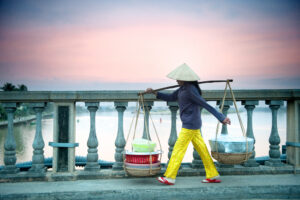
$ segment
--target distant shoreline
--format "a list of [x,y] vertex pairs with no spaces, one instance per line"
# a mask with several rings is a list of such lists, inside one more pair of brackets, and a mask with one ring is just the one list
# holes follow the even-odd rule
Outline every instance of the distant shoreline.
[[[36,115],[31,115],[29,116],[21,117],[14,119],[14,122],[12,123],[17,124],[28,123],[32,121],[36,120]],[[171,112],[168,108],[164,109],[158,109],[157,108],[150,111],[151,115],[169,115],[172,113]],[[258,107],[254,109],[254,112],[266,112],[270,111],[271,113],[271,109],[267,107]],[[103,109],[103,107],[102,106],[102,110],[97,111],[103,113],[108,112],[118,112],[113,108],[107,107]],[[76,113],[76,116],[82,116],[89,115],[89,112],[82,109],[77,109],[80,111]],[[0,128],[7,127],[8,123],[8,121],[1,121],[0,124]],[[48,118],[53,118],[53,113],[43,114],[43,119]],[[231,114],[236,112],[234,107],[230,107],[230,108],[227,113],[230,114]],[[246,110],[245,108],[239,107],[239,113],[246,112]],[[203,108],[202,115],[205,115],[210,114],[209,112],[204,109]],[[286,112],[286,106],[282,106],[279,110],[280,111]],[[135,109],[132,107],[133,108],[129,108],[128,111],[135,112]],[[216,107],[215,109],[219,110],[218,111],[220,110]],[[178,110],[177,115],[179,112]]]
[[[36,115],[32,115],[24,117],[19,117],[13,120],[14,125],[17,124],[29,123],[30,122],[36,120]],[[7,127],[8,123],[7,119],[6,121],[1,121],[0,124],[0,128]],[[43,119],[46,118],[51,118],[54,116],[52,115],[54,114],[51,113],[43,115]]]

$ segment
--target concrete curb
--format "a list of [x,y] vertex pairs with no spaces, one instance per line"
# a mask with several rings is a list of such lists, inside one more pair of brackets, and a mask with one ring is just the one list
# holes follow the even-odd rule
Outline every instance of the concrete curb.
[[5,183],[0,183],[0,199],[67,199],[116,199],[120,200],[131,199],[158,199],[162,200],[171,199],[223,199],[300,199],[300,175],[258,175],[254,176],[221,176],[222,184],[204,184],[200,182],[204,177],[178,177],[174,186],[169,186],[158,183],[154,178],[133,178],[88,180],[72,181],[50,182]]

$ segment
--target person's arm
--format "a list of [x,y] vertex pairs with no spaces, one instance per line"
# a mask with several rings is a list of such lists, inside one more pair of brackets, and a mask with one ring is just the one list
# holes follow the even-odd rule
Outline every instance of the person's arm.
[[223,123],[230,124],[230,122],[229,118],[226,118],[223,114],[219,112],[205,101],[202,96],[198,93],[197,89],[195,88],[190,87],[188,91],[189,91],[190,97],[192,101],[192,102],[198,105],[203,107],[204,108],[216,117],[219,121]]
[[161,93],[162,92],[157,92],[157,98],[165,101],[177,101],[178,91],[179,90],[174,91],[173,93],[169,94]]
[[151,93],[155,95],[156,95],[157,98],[165,101],[177,101],[178,91],[178,89],[173,92],[174,93],[168,94],[167,94],[159,92],[155,92],[152,88],[148,88],[146,91],[146,93]]

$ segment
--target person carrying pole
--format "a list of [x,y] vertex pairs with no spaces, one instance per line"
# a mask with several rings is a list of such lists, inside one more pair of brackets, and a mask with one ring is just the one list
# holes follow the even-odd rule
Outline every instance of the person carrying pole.
[[191,68],[184,63],[167,75],[167,77],[176,80],[180,87],[171,94],[167,94],[155,91],[151,88],[146,89],[145,93],[153,93],[159,99],[166,101],[178,101],[180,113],[180,118],[182,122],[182,128],[179,134],[179,136],[176,142],[167,168],[164,177],[158,177],[157,180],[163,184],[174,185],[178,171],[188,146],[191,141],[194,147],[200,156],[205,168],[206,175],[206,179],[202,180],[203,183],[220,183],[222,180],[218,180],[219,174],[215,166],[204,141],[201,135],[200,130],[202,124],[200,107],[204,108],[214,115],[218,120],[224,124],[231,124],[230,119],[219,112],[207,103],[202,97],[202,92],[198,84],[199,77]]

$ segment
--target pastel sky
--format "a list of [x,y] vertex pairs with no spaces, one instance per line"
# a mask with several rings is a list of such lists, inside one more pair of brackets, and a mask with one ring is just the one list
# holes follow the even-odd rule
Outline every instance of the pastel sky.
[[[183,63],[187,63],[203,80],[225,79],[230,78],[234,79],[233,87],[238,89],[267,89],[300,88],[300,1],[262,0],[241,1],[237,0],[217,1],[186,1],[166,0],[137,1],[116,0],[112,1],[88,0],[83,1],[69,0],[62,1],[58,0],[45,1],[23,0],[0,0],[0,85],[9,82],[17,85],[22,83],[28,86],[30,90],[87,90],[126,89],[143,89],[147,87],[157,87],[171,85],[176,83],[165,76],[175,68]],[[222,89],[224,84],[203,85],[204,89]]]

